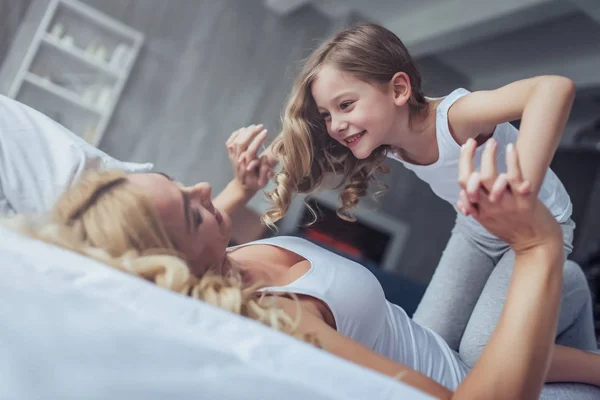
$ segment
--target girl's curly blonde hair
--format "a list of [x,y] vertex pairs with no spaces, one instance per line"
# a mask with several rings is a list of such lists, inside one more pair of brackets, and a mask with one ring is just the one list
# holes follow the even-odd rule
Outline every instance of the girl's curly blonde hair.
[[209,272],[203,276],[193,276],[184,258],[177,250],[167,234],[154,204],[142,189],[129,181],[123,171],[91,172],[85,175],[80,182],[65,192],[58,200],[47,218],[43,220],[22,216],[18,216],[3,222],[9,227],[35,238],[93,258],[120,270],[150,281],[161,287],[201,300],[224,309],[262,322],[269,326],[317,345],[317,339],[311,335],[297,335],[295,331],[298,324],[299,313],[294,321],[276,304],[276,298],[257,295],[258,286],[244,286],[238,272],[225,277]]
[[331,172],[341,178],[338,188],[342,188],[340,194],[341,208],[337,210],[340,217],[347,220],[354,220],[348,212],[359,203],[359,198],[367,195],[370,183],[378,183],[376,174],[390,171],[382,164],[390,146],[383,146],[373,151],[369,157],[363,160],[355,158],[347,148],[330,137],[311,93],[311,85],[319,72],[325,65],[330,65],[339,70],[353,75],[360,80],[377,85],[388,84],[396,73],[405,72],[410,78],[412,93],[408,103],[411,117],[427,110],[427,102],[421,88],[421,74],[405,46],[395,34],[377,24],[363,23],[342,31],[318,47],[306,61],[294,84],[282,118],[282,131],[271,145],[271,150],[278,159],[282,169],[275,178],[277,186],[269,195],[273,205],[263,218],[265,223],[271,226],[285,215],[295,193],[313,193],[321,189],[325,175]]

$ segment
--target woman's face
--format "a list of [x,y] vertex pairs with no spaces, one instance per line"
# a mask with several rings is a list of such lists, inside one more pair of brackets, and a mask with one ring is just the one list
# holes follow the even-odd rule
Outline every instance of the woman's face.
[[220,269],[223,264],[226,250],[230,238],[231,221],[228,215],[217,210],[214,206],[211,199],[211,185],[204,182],[187,187],[160,173],[130,174],[129,181],[143,188],[154,203],[167,233],[178,250],[185,255],[193,273],[198,276],[203,275],[211,265]]

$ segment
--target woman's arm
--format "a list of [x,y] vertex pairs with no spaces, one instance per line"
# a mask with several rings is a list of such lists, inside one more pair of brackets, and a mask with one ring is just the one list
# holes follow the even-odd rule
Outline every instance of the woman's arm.
[[[389,359],[367,348],[333,329],[320,317],[303,308],[298,333],[315,334],[324,350],[345,359],[391,377],[397,378],[405,383],[439,399],[490,400],[513,400],[538,398],[544,380],[550,349],[554,342],[555,326],[561,287],[561,264],[552,254],[552,245],[540,245],[519,254],[515,262],[515,272],[504,311],[496,329],[478,362],[454,393],[434,380],[402,364]],[[281,299],[283,309],[294,318],[297,305],[290,299]]]
[[511,284],[501,317],[493,333],[480,358],[455,393],[456,398],[473,399],[537,399],[544,382],[556,334],[556,326],[562,283],[562,257],[557,249],[562,247],[562,241],[556,241],[521,252],[516,257]]
[[[322,318],[306,309],[302,309],[298,333],[315,334],[324,350],[347,360],[383,374],[393,377],[438,399],[487,400],[513,400],[538,398],[543,383],[551,347],[554,342],[555,327],[561,288],[562,263],[557,261],[560,257],[553,255],[555,248],[562,248],[562,243],[537,245],[518,254],[515,261],[515,271],[504,310],[497,327],[480,359],[454,393],[434,380],[402,364],[389,359],[369,349],[331,328]],[[296,315],[297,307],[293,300],[281,298],[281,305],[293,319]]]
[[[456,391],[457,398],[474,399],[532,399],[538,397],[545,378],[554,343],[562,285],[563,246],[560,228],[548,210],[533,193],[519,195],[519,189],[524,183],[517,150],[511,146],[507,150],[507,174],[497,174],[495,161],[496,157],[496,146],[492,143],[483,151],[481,172],[473,171],[473,159],[476,146],[475,141],[471,139],[463,147],[459,166],[460,174],[459,181],[463,189],[458,206],[459,210],[465,210],[491,232],[510,244],[515,253],[515,263],[507,297],[500,320],[482,355],[470,373]],[[468,204],[468,192],[480,191],[478,204]]]
[[256,194],[257,190],[248,189],[243,187],[235,177],[227,185],[213,200],[215,207],[231,216],[242,209],[254,196]]
[[538,192],[565,128],[575,95],[575,86],[572,80],[559,76],[541,76],[514,82],[495,90],[473,92],[457,100],[448,113],[449,124],[456,139],[462,145],[468,139],[483,133],[491,133],[498,124],[521,119],[517,147],[521,155],[520,161],[525,179],[531,182],[534,193]]
[[[515,253],[514,269],[504,308],[498,324],[480,359],[454,393],[434,381],[402,364],[394,362],[342,335],[325,323],[322,317],[304,307],[300,320],[299,333],[315,333],[324,349],[343,358],[392,377],[401,376],[403,382],[441,399],[461,399],[512,400],[537,398],[544,382],[555,336],[562,284],[562,265],[563,255],[562,236],[557,223],[545,206],[532,193],[522,194],[514,189],[524,185],[516,150],[507,152],[507,175],[497,175],[495,168],[495,146],[487,147],[482,157],[481,173],[473,171],[473,160],[475,149],[475,141],[470,139],[462,152],[459,169],[461,175],[459,180],[463,188],[459,209],[466,209],[467,191],[480,191],[478,203],[470,205],[471,214],[490,231],[511,245]],[[295,318],[296,303],[288,299],[281,299],[284,310]]]
[[[405,365],[391,360],[347,337],[338,332],[326,323],[323,318],[315,313],[309,308],[301,307],[300,324],[297,329],[298,333],[316,335],[323,349],[342,358],[389,376],[398,378],[403,382],[439,399],[450,399],[452,392],[442,385],[422,374],[411,369]],[[278,298],[279,303],[287,314],[292,318],[296,318],[298,309],[295,301],[287,298]]]

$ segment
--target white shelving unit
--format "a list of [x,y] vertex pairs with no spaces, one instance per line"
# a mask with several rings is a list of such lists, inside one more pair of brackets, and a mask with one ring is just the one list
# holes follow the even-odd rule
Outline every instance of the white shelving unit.
[[137,31],[89,6],[74,0],[53,0],[49,5],[30,45],[8,94],[9,96],[46,114],[95,146],[100,142],[120,97],[144,41],[144,35]]

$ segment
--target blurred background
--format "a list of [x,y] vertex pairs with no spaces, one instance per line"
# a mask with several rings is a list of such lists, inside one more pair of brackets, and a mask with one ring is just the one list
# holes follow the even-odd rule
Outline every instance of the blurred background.
[[[579,92],[553,167],[571,194],[577,226],[573,258],[585,268],[594,292],[598,292],[596,275],[600,267],[600,0],[589,0],[211,0],[0,0],[0,92],[42,111],[117,159],[154,163],[157,168],[188,184],[203,180],[212,182],[216,194],[232,177],[224,143],[232,131],[249,124],[264,123],[273,139],[280,127],[280,113],[301,62],[319,42],[343,27],[364,20],[379,22],[402,38],[422,69],[427,96],[442,96],[459,87],[475,90],[495,88],[515,80],[542,74],[561,74],[575,80]],[[311,229],[297,227],[306,217],[306,208],[298,201],[279,228],[281,233],[300,234],[359,260],[378,274],[390,298],[397,297],[410,312],[431,277],[450,234],[456,212],[433,194],[428,187],[398,163],[390,163],[391,173],[384,178],[390,190],[377,202],[367,201],[357,212],[357,224],[340,223],[331,212],[335,207],[335,197],[328,193],[309,200],[321,208],[325,218]],[[266,208],[264,200],[256,198],[249,209],[236,216],[236,243],[271,234],[256,223],[258,214]]]

